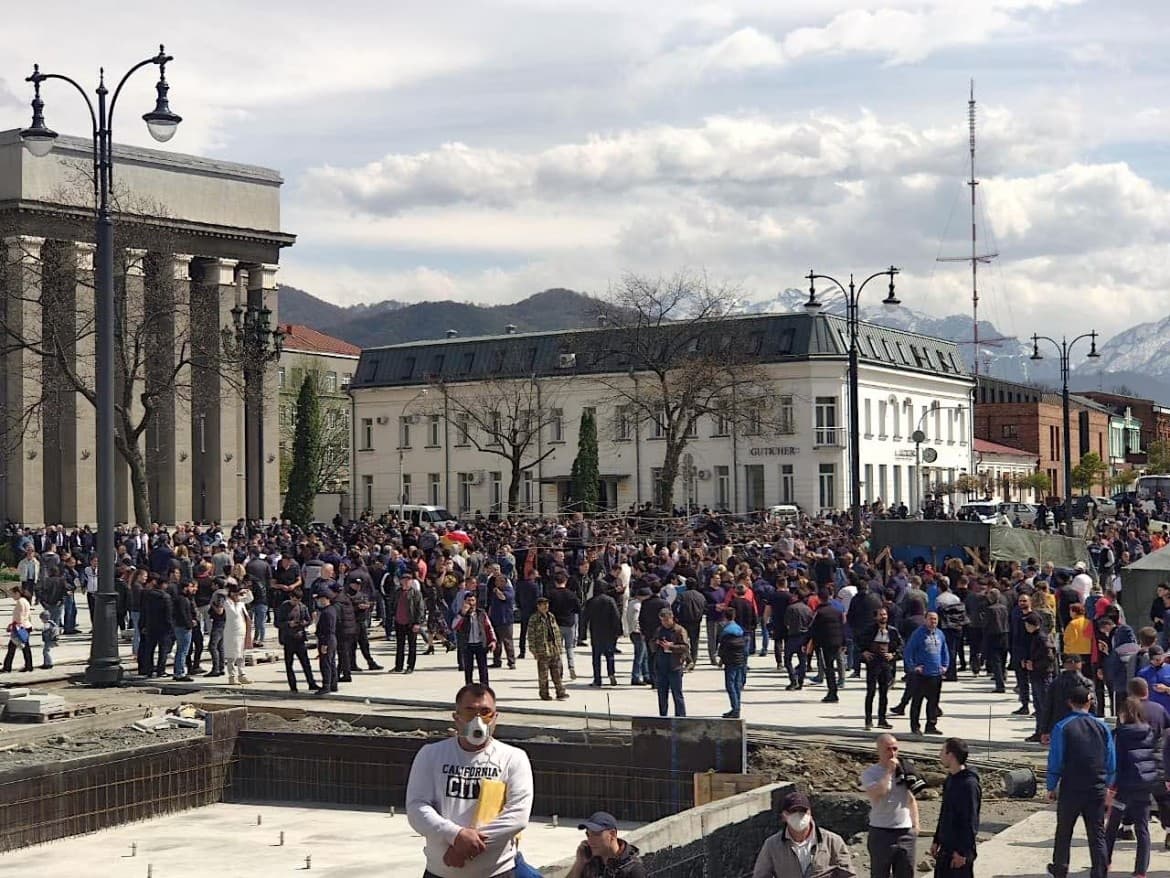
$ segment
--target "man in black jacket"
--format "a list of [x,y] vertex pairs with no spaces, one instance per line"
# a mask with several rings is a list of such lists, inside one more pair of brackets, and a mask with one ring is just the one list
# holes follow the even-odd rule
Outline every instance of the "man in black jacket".
[[332,586],[326,585],[318,588],[315,596],[316,614],[316,632],[321,685],[316,694],[323,695],[338,691],[338,642],[337,635],[338,621],[337,610],[332,604],[335,594]]
[[293,658],[298,659],[310,691],[318,691],[307,650],[306,631],[312,616],[302,600],[303,591],[299,585],[286,593],[286,599],[277,608],[275,621],[278,629],[278,639],[283,649],[286,674],[290,691],[294,692],[298,691],[296,678],[293,668]]
[[1062,669],[1049,688],[1047,708],[1044,712],[1044,721],[1041,733],[1041,743],[1048,745],[1052,728],[1072,712],[1069,702],[1069,697],[1074,690],[1083,688],[1092,691],[1092,684],[1082,673],[1082,660],[1079,654],[1066,653],[1062,657]]
[[948,776],[944,782],[938,821],[931,850],[936,862],[934,873],[935,878],[973,878],[973,861],[976,856],[976,839],[980,824],[981,788],[978,776],[967,767],[968,745],[960,738],[947,738],[938,757]]
[[878,728],[893,729],[887,719],[888,703],[888,693],[903,645],[902,636],[895,626],[888,624],[888,610],[882,606],[876,613],[874,626],[870,628],[859,642],[860,654],[866,670],[865,730],[871,730],[873,718],[873,704],[875,693],[878,700]]
[[351,682],[352,660],[357,634],[357,623],[356,612],[350,593],[342,586],[335,586],[333,602],[337,617],[337,646],[338,682]]
[[813,642],[818,654],[818,662],[824,676],[828,689],[828,694],[821,700],[825,703],[838,703],[838,662],[841,650],[844,645],[844,614],[830,601],[830,591],[826,588],[822,588],[819,595],[820,603],[813,617],[810,632]]
[[196,585],[193,580],[182,585],[177,594],[172,598],[173,626],[175,643],[174,678],[176,682],[192,682],[192,677],[188,674],[187,661],[192,642],[192,633],[198,622],[194,603]]
[[622,632],[622,622],[620,613],[616,602],[605,589],[605,583],[597,583],[597,589],[587,602],[584,613],[585,623],[582,627],[591,639],[593,679],[591,685],[595,687],[602,687],[601,668],[602,656],[606,661],[609,682],[613,686],[617,686],[614,649]]

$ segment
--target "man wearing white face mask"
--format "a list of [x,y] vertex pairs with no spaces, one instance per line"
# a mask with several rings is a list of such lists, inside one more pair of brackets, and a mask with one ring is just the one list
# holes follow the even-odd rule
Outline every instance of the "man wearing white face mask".
[[852,866],[849,850],[841,836],[815,824],[812,818],[810,800],[803,792],[791,792],[784,798],[782,805],[784,827],[766,840],[757,857],[752,878],[855,878],[856,874]]
[[454,715],[458,736],[421,747],[412,764],[406,793],[408,822],[413,829],[425,838],[426,878],[512,878],[514,874],[517,835],[528,825],[533,799],[533,780],[530,761],[525,751],[496,740],[493,735],[498,716],[494,691],[484,684],[469,684],[458,690]]

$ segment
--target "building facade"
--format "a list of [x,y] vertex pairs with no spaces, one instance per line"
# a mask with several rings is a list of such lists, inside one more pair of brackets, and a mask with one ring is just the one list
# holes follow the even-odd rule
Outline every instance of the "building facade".
[[1016,500],[1026,502],[1034,502],[1044,498],[1034,489],[1022,489],[1016,486],[1018,478],[1031,475],[1038,470],[1040,459],[1036,454],[976,437],[974,441],[977,474],[992,488],[991,496],[994,500],[1005,502]]
[[[624,417],[614,392],[615,382],[627,382],[622,392],[636,394],[644,375],[595,364],[575,351],[589,349],[592,330],[425,341],[364,350],[351,387],[355,440],[352,511],[382,513],[402,502],[441,505],[458,515],[504,513],[510,476],[507,460],[468,441],[466,423],[456,423],[443,408],[444,393],[473,393],[503,379],[534,382],[538,397],[556,402],[530,457],[545,459],[523,469],[520,502],[523,513],[554,514],[565,506],[582,411],[592,408],[598,425],[600,493],[604,507],[621,510],[657,501],[665,444],[660,428]],[[848,450],[847,331],[845,320],[831,315],[784,314],[741,317],[758,343],[758,360],[768,379],[775,408],[768,427],[735,426],[713,416],[702,417],[686,443],[674,492],[675,504],[743,512],[791,502],[812,513],[848,508],[851,478]],[[915,505],[925,487],[972,471],[970,381],[952,342],[861,324],[859,369],[862,496],[865,502]],[[926,434],[916,447],[914,431]]]
[[[980,376],[977,383],[974,425],[976,438],[1025,451],[1038,458],[1037,470],[1048,476],[1053,497],[1065,497],[1063,446],[1064,438],[1063,409],[1060,394],[1033,387]],[[1082,456],[1091,452],[1108,462],[1110,413],[1102,406],[1076,394],[1070,397],[1070,436],[1071,465],[1075,467]]]
[[[121,344],[117,386],[140,433],[130,442],[145,461],[144,486],[155,522],[234,521],[250,509],[270,515],[278,512],[277,407],[264,407],[264,448],[254,440],[257,413],[245,411],[243,371],[229,353],[233,308],[245,305],[277,311],[275,278],[281,249],[295,240],[280,229],[280,174],[268,169],[122,145],[115,148],[115,288]],[[0,132],[0,229],[3,236],[0,311],[8,348],[0,390],[0,518],[28,524],[95,524],[95,418],[93,406],[62,373],[75,375],[82,386],[93,387],[94,213],[89,181],[77,181],[92,164],[91,141],[62,136],[48,156],[38,159],[23,149],[18,131]],[[116,473],[116,511],[121,522],[136,519],[131,470],[119,455]],[[270,367],[262,378],[253,371],[254,393],[269,400],[277,397],[277,372]],[[50,338],[64,350],[57,359],[41,356],[39,345]],[[149,398],[156,414],[147,420],[139,417]]]
[[[1154,442],[1170,442],[1170,408],[1150,399],[1100,391],[1081,391],[1076,395],[1090,399],[1107,408],[1115,414],[1129,419],[1119,425],[1125,432],[1117,437],[1115,450],[1121,452],[1117,457],[1124,457],[1126,465],[1140,467],[1146,462],[1148,448]],[[1140,428],[1137,438],[1132,433],[1133,421],[1137,422]]]
[[280,326],[285,335],[278,367],[280,442],[282,490],[286,487],[287,473],[291,466],[297,400],[304,378],[312,375],[316,382],[322,419],[323,492],[348,495],[352,458],[352,435],[350,398],[348,392],[361,351],[357,346],[320,332],[302,324],[287,324]]

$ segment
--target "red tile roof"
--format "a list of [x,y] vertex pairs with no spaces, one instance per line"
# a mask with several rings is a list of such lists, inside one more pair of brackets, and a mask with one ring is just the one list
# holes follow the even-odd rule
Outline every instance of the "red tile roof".
[[977,453],[984,453],[1006,455],[1010,455],[1020,457],[1026,457],[1031,459],[1038,458],[1037,454],[1027,451],[978,438],[974,438],[974,448]]
[[292,351],[327,354],[355,356],[361,355],[361,348],[301,324],[285,324],[280,327],[285,332],[284,349]]

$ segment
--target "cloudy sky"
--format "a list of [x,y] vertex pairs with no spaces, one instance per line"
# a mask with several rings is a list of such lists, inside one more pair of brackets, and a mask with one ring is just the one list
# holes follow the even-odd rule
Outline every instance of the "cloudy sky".
[[[112,7],[41,0],[34,13],[5,19],[0,36],[0,129],[27,125],[27,73],[34,62],[82,77],[103,63],[120,72],[163,40],[177,59],[170,71],[172,106],[186,118],[171,148],[278,168],[285,175],[284,224],[299,240],[283,259],[282,280],[339,303],[447,298],[491,303],[515,300],[553,285],[601,293],[624,272],[665,273],[688,267],[741,286],[747,299],[767,300],[786,287],[800,287],[810,267],[831,274],[867,273],[894,262],[904,269],[899,291],[907,306],[940,315],[969,309],[969,277],[963,266],[935,261],[968,250],[966,99],[972,77],[980,107],[981,234],[1000,255],[986,275],[983,314],[1008,334],[1099,328],[1107,334],[1165,314],[1170,195],[1170,66],[1163,42],[1170,20],[1164,0],[805,0],[705,3],[598,0],[517,0],[494,2],[203,3],[194,11],[161,15],[158,3],[122,1]],[[48,122],[63,131],[82,131],[78,100],[52,94]],[[151,106],[152,78],[143,75],[123,100]],[[149,144],[145,130],[122,121],[119,140]]]

